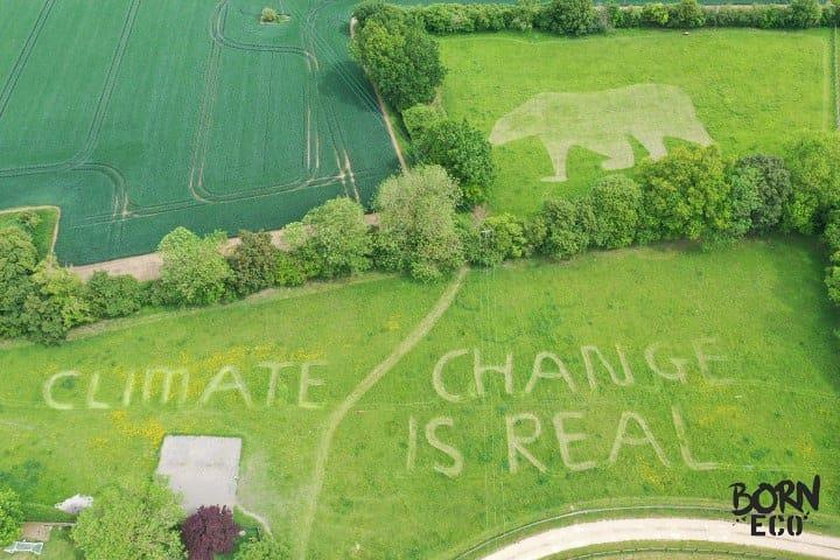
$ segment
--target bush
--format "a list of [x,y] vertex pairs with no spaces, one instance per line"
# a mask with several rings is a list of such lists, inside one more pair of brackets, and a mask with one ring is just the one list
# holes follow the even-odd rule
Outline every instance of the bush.
[[788,148],[785,160],[790,171],[794,191],[784,219],[786,229],[797,231],[806,234],[816,233],[823,228],[828,211],[840,205],[840,136],[836,132],[826,133],[821,132],[803,136]]
[[17,494],[9,488],[5,487],[0,487],[0,547],[9,545],[20,537],[24,517],[21,500]]
[[238,295],[245,296],[267,288],[274,284],[277,276],[277,256],[279,251],[274,245],[270,234],[266,232],[239,231],[240,244],[234,249],[228,260],[232,272],[231,281],[231,286]]
[[234,556],[234,560],[287,560],[292,558],[288,547],[281,545],[269,540],[262,540],[252,539],[242,545]]
[[639,185],[634,181],[623,175],[610,175],[597,182],[588,196],[589,203],[593,214],[593,227],[590,233],[592,244],[597,247],[611,249],[630,246],[635,240],[640,221],[642,194]]
[[296,258],[289,254],[280,252],[276,261],[276,269],[275,284],[281,287],[295,287],[303,285],[308,278],[305,268]]
[[332,278],[351,275],[370,269],[371,240],[368,234],[369,226],[365,220],[364,211],[360,204],[346,197],[339,197],[309,211],[300,223],[287,226],[286,239],[299,263],[303,265],[304,274],[308,277],[319,276],[325,278]]
[[733,223],[736,236],[746,233],[766,233],[774,229],[779,225],[792,194],[792,189],[790,173],[781,158],[759,154],[743,157],[736,161],[731,170],[729,178],[733,191]]
[[442,83],[445,71],[441,61],[437,43],[414,18],[409,18],[400,10],[395,11],[382,7],[376,11],[365,14],[364,23],[356,33],[351,44],[351,53],[366,70],[373,83],[377,86],[384,100],[399,111],[420,103],[429,103],[434,97],[436,88]]
[[840,260],[836,260],[840,255],[840,210],[834,210],[829,214],[824,232],[823,233],[823,238],[827,246],[830,257],[836,264],[840,264]]
[[228,554],[232,552],[240,529],[235,522],[231,511],[226,506],[221,508],[214,506],[202,506],[193,514],[188,517],[181,525],[181,535],[190,560],[214,560],[217,554]]
[[441,165],[451,177],[458,181],[461,192],[461,203],[463,207],[470,208],[488,200],[490,187],[496,172],[490,144],[484,134],[469,124],[466,120],[459,122],[447,119],[438,121],[426,127],[422,133],[416,135],[414,145],[417,157],[421,163]]
[[716,147],[701,148],[692,146],[677,148],[659,161],[646,161],[641,165],[640,178],[642,190],[644,229],[643,240],[668,239],[716,240],[729,235],[732,225],[732,211],[730,199],[731,187],[726,180],[724,163]]
[[158,247],[163,261],[160,280],[160,287],[166,304],[182,306],[206,305],[219,302],[226,293],[226,285],[232,274],[229,265],[220,252],[221,246],[227,238],[224,232],[219,231],[202,238],[183,227],[178,227],[163,238]]
[[45,344],[55,344],[65,339],[71,328],[94,320],[85,292],[84,286],[77,276],[55,262],[54,257],[50,257],[39,264],[31,277],[33,289],[28,295],[24,303],[23,311],[28,337],[33,340]]
[[140,310],[143,296],[141,283],[131,275],[110,276],[107,272],[97,270],[85,285],[85,298],[94,317],[107,319],[123,317],[133,314]]
[[464,233],[464,244],[466,257],[469,263],[480,266],[491,267],[496,266],[508,259],[521,258],[529,253],[528,240],[523,222],[518,218],[510,214],[491,215],[479,223],[472,222],[466,225]]
[[402,112],[402,116],[403,122],[412,140],[419,140],[422,135],[430,128],[435,126],[440,122],[445,120],[445,115],[443,115],[439,109],[429,105],[420,104],[412,107]]
[[18,227],[0,228],[0,337],[11,338],[26,335],[26,319],[24,315],[24,302],[35,289],[30,277],[38,264],[38,252],[30,235]]
[[690,29],[704,27],[706,20],[704,12],[697,0],[680,0],[680,2],[672,7],[668,22],[671,27],[686,29]]
[[181,507],[172,491],[160,482],[148,480],[107,487],[95,500],[93,505],[81,512],[71,534],[73,539],[87,560],[169,560],[185,557],[178,528],[179,523],[183,516]]
[[531,242],[539,254],[558,259],[567,259],[584,251],[589,247],[590,239],[588,233],[592,219],[591,210],[587,204],[576,204],[566,199],[550,199],[545,201],[541,209],[532,221],[530,232]]
[[562,33],[574,36],[578,36],[593,32],[596,22],[596,12],[592,0],[552,0],[544,9],[541,26],[546,30],[556,33]]
[[455,216],[460,194],[457,186],[440,166],[419,166],[412,171],[387,179],[380,187],[375,203],[380,219],[379,230],[376,236],[376,252],[379,266],[388,270],[401,271],[420,281],[433,281],[449,275],[463,264],[462,246],[456,227]]
[[649,3],[642,6],[640,14],[640,21],[641,25],[651,27],[664,27],[668,24],[670,17],[670,12],[667,6],[661,3]]
[[820,24],[822,19],[822,9],[818,0],[792,0],[789,6],[788,25],[792,28],[807,28],[814,27]]

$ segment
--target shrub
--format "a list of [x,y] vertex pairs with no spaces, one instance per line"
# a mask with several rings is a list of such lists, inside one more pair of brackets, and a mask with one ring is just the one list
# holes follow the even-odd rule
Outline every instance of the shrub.
[[279,21],[280,16],[276,9],[269,7],[264,7],[261,12],[260,21],[264,23],[273,23]]
[[788,21],[789,27],[796,28],[809,28],[819,25],[822,19],[822,9],[818,0],[792,0],[789,6]]
[[588,234],[591,217],[590,208],[585,204],[576,204],[566,199],[550,199],[544,202],[543,206],[534,219],[531,231],[531,240],[539,254],[559,259],[567,259],[586,250],[589,246],[590,239]]
[[[840,256],[840,210],[834,210],[829,214],[824,232],[823,233],[823,238],[827,246],[830,257],[833,260]],[[834,264],[840,264],[839,260]]]
[[642,6],[640,14],[640,21],[641,25],[651,27],[663,27],[668,24],[670,17],[670,12],[667,6],[661,3],[649,3]]
[[724,163],[716,147],[701,148],[692,146],[677,148],[659,161],[646,161],[641,165],[640,180],[642,191],[644,226],[643,240],[648,241],[655,239],[703,239],[709,241],[728,235],[731,228],[732,212],[730,200],[731,187],[726,180]]
[[277,276],[277,256],[279,251],[274,245],[270,234],[265,232],[256,233],[243,230],[239,232],[240,243],[234,250],[230,256],[228,262],[232,272],[231,283],[233,290],[240,296],[248,295],[269,287],[274,284]]
[[20,537],[24,517],[21,500],[17,494],[9,488],[5,487],[0,487],[0,547],[9,545]]
[[77,276],[55,262],[54,257],[50,257],[39,264],[31,277],[33,288],[32,292],[28,294],[24,303],[23,311],[28,337],[33,340],[45,344],[55,344],[65,339],[70,329],[76,326],[95,320],[85,296],[84,286]]
[[491,215],[479,223],[471,223],[467,225],[464,234],[464,240],[465,252],[468,262],[475,265],[489,267],[497,266],[507,259],[521,258],[529,253],[528,240],[522,220],[510,214]]
[[162,483],[150,480],[130,482],[106,488],[95,500],[93,505],[81,512],[71,534],[73,539],[87,560],[168,560],[185,557],[178,526],[183,514],[175,495]]
[[421,104],[412,107],[402,112],[402,116],[403,122],[412,140],[419,140],[422,135],[431,127],[435,126],[440,122],[445,120],[445,115],[442,114],[440,110],[433,106]]
[[781,221],[784,211],[790,200],[792,193],[792,189],[790,173],[781,158],[758,154],[743,157],[736,161],[731,170],[729,180],[733,190],[733,223],[741,225],[735,227],[736,232],[751,233],[766,233],[777,227]]
[[234,556],[234,560],[289,560],[291,557],[288,547],[279,544],[269,540],[264,540],[252,539],[242,545]]
[[793,230],[806,234],[812,234],[822,229],[828,211],[840,205],[840,136],[836,133],[824,133],[820,132],[801,137],[788,148],[785,160],[790,171],[793,191],[784,219],[786,229]]
[[546,30],[556,33],[562,33],[574,36],[584,35],[593,31],[596,21],[596,12],[592,0],[552,0],[544,9],[542,17],[542,25]]
[[302,264],[290,254],[281,252],[278,255],[276,263],[276,269],[275,284],[281,287],[294,287],[303,285],[308,278],[305,270]]
[[529,31],[533,29],[540,12],[540,4],[538,0],[518,0],[512,11],[509,25],[509,29],[516,31]]
[[193,514],[188,517],[181,525],[181,535],[190,560],[214,560],[216,554],[228,554],[232,552],[240,528],[234,521],[232,513],[226,506],[221,508],[214,506],[202,506]]
[[309,211],[300,224],[291,224],[287,228],[286,240],[292,248],[292,252],[298,259],[308,277],[320,276],[326,278],[332,278],[350,275],[368,270],[370,266],[371,240],[368,234],[369,227],[365,220],[364,211],[360,204],[346,197],[339,197]]
[[351,44],[351,53],[364,68],[386,102],[400,111],[417,104],[430,102],[435,94],[435,88],[441,84],[445,73],[441,60],[437,43],[414,18],[409,18],[401,11],[394,12],[385,7],[365,15],[364,25],[357,31]]
[[30,235],[18,227],[0,228],[0,337],[12,338],[26,335],[26,319],[24,315],[24,304],[29,295],[35,290],[30,277],[35,270],[38,260],[38,252]]
[[160,280],[161,290],[165,297],[164,303],[182,306],[206,305],[219,302],[226,293],[226,284],[231,276],[231,269],[219,250],[226,239],[224,232],[219,231],[202,238],[183,227],[178,227],[163,238],[158,247],[163,261]]
[[42,221],[41,216],[36,212],[32,210],[24,210],[18,214],[17,219],[21,226],[27,231],[31,233],[39,226]]
[[138,280],[132,276],[128,275],[111,276],[103,271],[97,271],[88,281],[85,287],[85,297],[90,307],[91,312],[95,317],[108,319],[128,316],[140,310],[142,303],[142,288]]
[[488,200],[490,186],[495,176],[495,169],[491,146],[484,134],[469,124],[466,120],[459,122],[447,119],[432,123],[422,133],[418,134],[414,144],[418,160],[423,163],[441,165],[451,177],[458,181],[461,192],[461,204],[468,209]]
[[680,0],[680,2],[672,7],[668,22],[671,27],[686,29],[699,28],[705,26],[705,15],[703,10],[697,0]]
[[640,220],[642,196],[640,187],[636,182],[623,175],[610,175],[597,182],[592,189],[588,197],[593,215],[593,227],[590,233],[592,244],[597,247],[609,249],[624,247],[631,245],[635,239]]
[[459,189],[441,166],[419,166],[413,170],[388,179],[380,186],[375,203],[380,219],[379,231],[376,237],[376,250],[379,266],[389,270],[401,271],[420,281],[433,281],[448,275],[463,264],[462,246],[455,224],[456,207],[459,201]]
[[840,306],[840,266],[836,265],[836,259],[833,264],[829,266],[826,272],[825,283],[829,299],[834,303]]

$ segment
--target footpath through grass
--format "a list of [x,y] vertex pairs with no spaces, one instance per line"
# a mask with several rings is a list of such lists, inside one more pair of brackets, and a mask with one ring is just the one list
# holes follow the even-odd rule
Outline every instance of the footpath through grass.
[[[813,520],[820,523],[840,515],[840,453],[833,441],[839,429],[836,318],[822,288],[822,255],[808,240],[745,241],[717,253],[669,246],[590,254],[562,266],[527,262],[491,271],[471,271],[452,305],[428,335],[361,398],[339,425],[327,458],[323,490],[318,494],[307,558],[445,558],[502,531],[600,500],[624,503],[728,499],[728,484],[823,476],[823,501]],[[51,504],[77,493],[94,494],[124,474],[149,474],[155,469],[161,437],[168,433],[238,436],[244,441],[239,495],[244,507],[268,518],[277,537],[296,543],[312,496],[315,455],[331,416],[357,385],[401,343],[435,304],[444,288],[388,278],[291,299],[269,298],[182,314],[145,318],[132,327],[83,337],[58,348],[23,346],[0,351],[0,479],[22,493],[32,517],[50,510]],[[563,455],[556,433],[559,412],[567,434],[587,434]],[[473,371],[476,366],[505,366],[510,354],[510,373]],[[535,358],[546,351],[539,367],[542,376],[533,380]],[[532,455],[509,453],[511,441]],[[432,372],[446,355],[436,384]],[[692,470],[704,463],[715,463],[712,470]]]
[[[793,32],[729,29],[702,29],[685,34],[674,31],[634,30],[574,39],[559,38],[532,34],[478,34],[441,38],[443,59],[449,70],[443,88],[443,105],[452,118],[466,117],[489,135],[496,121],[537,94],[547,92],[590,93],[638,84],[662,84],[680,87],[695,105],[697,116],[726,155],[738,155],[756,152],[779,153],[785,143],[802,130],[826,129],[834,125],[833,80],[831,74],[831,29]],[[491,204],[495,210],[526,213],[535,209],[549,195],[578,195],[586,191],[596,177],[605,173],[599,166],[605,158],[577,146],[569,153],[567,183],[550,183],[539,180],[554,174],[547,150],[537,137],[528,137],[493,149],[500,169]],[[637,141],[632,141],[637,163],[647,153]]]

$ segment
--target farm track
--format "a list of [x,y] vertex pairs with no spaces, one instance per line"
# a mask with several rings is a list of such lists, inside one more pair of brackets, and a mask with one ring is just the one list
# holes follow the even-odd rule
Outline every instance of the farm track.
[[20,77],[29,60],[30,56],[50,14],[57,0],[46,0],[32,29],[28,35],[23,47],[19,54],[2,91],[0,91],[0,118],[2,118],[12,94],[17,86]]

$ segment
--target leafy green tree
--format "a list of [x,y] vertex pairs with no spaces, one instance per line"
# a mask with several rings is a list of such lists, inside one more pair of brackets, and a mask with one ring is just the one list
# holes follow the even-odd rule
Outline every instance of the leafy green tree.
[[732,186],[733,216],[733,232],[736,236],[748,233],[767,233],[779,225],[792,194],[792,189],[790,173],[781,158],[758,154],[743,157],[736,161],[730,171],[728,180]]
[[0,547],[9,545],[20,537],[24,517],[22,505],[20,498],[14,491],[6,487],[0,487]]
[[644,240],[685,238],[694,240],[701,239],[709,241],[726,237],[731,227],[732,211],[730,198],[732,186],[726,181],[724,161],[716,147],[686,147],[677,148],[659,161],[646,161],[642,166],[640,175],[645,225]]
[[241,546],[234,556],[234,560],[289,560],[291,557],[288,547],[267,539],[252,539]]
[[274,245],[270,234],[266,232],[239,231],[240,244],[236,246],[228,261],[232,272],[231,283],[234,290],[240,296],[248,295],[269,287],[274,284],[277,273],[277,258],[279,251]]
[[586,202],[576,204],[566,199],[547,199],[541,209],[533,219],[530,227],[531,241],[539,254],[558,259],[567,259],[584,251],[589,247],[590,241],[589,232],[592,228],[593,218],[591,208]]
[[820,24],[822,17],[822,8],[818,0],[792,0],[789,6],[789,27],[796,28],[807,28],[814,27]]
[[0,228],[0,337],[9,338],[23,336],[26,332],[26,320],[24,316],[24,303],[35,288],[30,278],[38,263],[38,252],[29,234],[18,227]]
[[380,219],[379,230],[376,238],[377,264],[386,269],[404,272],[421,281],[433,281],[449,275],[463,264],[463,250],[456,226],[456,209],[460,195],[458,188],[441,166],[419,166],[413,170],[388,179],[381,185],[375,203]]
[[403,122],[411,138],[416,141],[420,139],[430,127],[438,125],[440,122],[445,120],[445,117],[439,109],[431,105],[419,104],[402,111]]
[[793,190],[792,197],[784,219],[786,228],[806,234],[812,234],[820,230],[824,224],[827,213],[834,208],[840,206],[840,135],[836,133],[818,132],[801,137],[788,148],[785,160],[791,175]]
[[308,278],[306,269],[296,256],[282,252],[277,255],[276,268],[275,285],[282,287],[294,287],[303,285]]
[[71,328],[95,320],[85,295],[84,286],[79,278],[68,270],[58,265],[52,256],[37,265],[31,278],[34,289],[27,297],[24,303],[24,317],[28,337],[37,342],[48,344],[55,344],[65,339]]
[[166,303],[185,306],[204,305],[215,303],[221,300],[226,291],[226,283],[231,276],[231,269],[220,251],[222,245],[226,239],[224,232],[218,231],[203,238],[183,227],[178,227],[163,238],[158,248],[163,261],[160,282],[162,293],[166,295]]
[[389,10],[383,10],[367,16],[364,24],[356,33],[351,44],[351,53],[364,68],[386,102],[401,111],[419,103],[428,103],[434,98],[436,88],[442,83],[445,72],[440,56],[437,42],[426,32],[416,20],[409,18],[402,12],[396,13]]
[[347,197],[339,197],[309,211],[300,224],[290,224],[286,230],[286,240],[292,249],[292,253],[303,263],[308,276],[316,276],[331,278],[350,275],[367,270],[371,267],[370,255],[372,248],[368,225],[361,205]]
[[142,287],[137,279],[129,275],[112,276],[103,271],[97,271],[88,281],[85,286],[85,298],[89,305],[91,312],[95,317],[108,319],[128,316],[139,311],[142,305]]
[[610,175],[602,179],[595,184],[588,196],[589,201],[593,215],[593,227],[590,233],[592,244],[597,247],[611,249],[629,246],[635,241],[640,219],[642,199],[641,189],[635,181],[623,175]]
[[658,2],[653,3],[647,3],[642,6],[641,15],[641,20],[644,25],[652,27],[663,27],[668,24],[670,17],[670,12],[667,6]]
[[175,494],[159,480],[132,481],[108,488],[96,497],[93,505],[81,513],[71,534],[73,539],[87,560],[165,560],[182,559],[186,557],[180,535],[179,524],[184,516]]
[[673,7],[671,16],[669,16],[669,24],[673,27],[685,29],[702,28],[706,20],[705,15],[702,8],[697,0],[680,0],[680,2]]
[[446,119],[431,124],[421,133],[416,135],[414,146],[419,162],[441,165],[451,177],[458,181],[461,191],[461,202],[464,207],[470,208],[486,201],[489,195],[489,188],[496,174],[491,145],[484,134],[464,120],[460,122]]
[[592,0],[552,0],[544,9],[544,26],[550,31],[556,33],[562,33],[574,36],[578,36],[591,33],[595,27],[597,16]]
[[472,220],[464,227],[463,237],[466,257],[470,264],[488,267],[496,266],[508,259],[520,258],[527,255],[530,251],[524,223],[518,218],[510,214],[490,215],[480,222],[475,224]]

